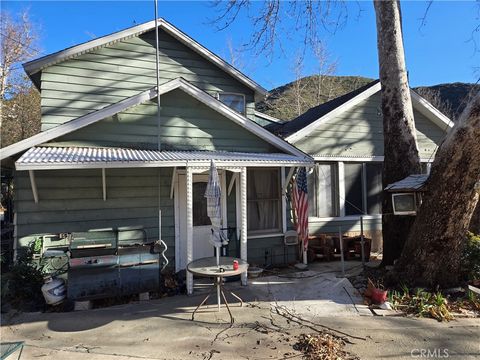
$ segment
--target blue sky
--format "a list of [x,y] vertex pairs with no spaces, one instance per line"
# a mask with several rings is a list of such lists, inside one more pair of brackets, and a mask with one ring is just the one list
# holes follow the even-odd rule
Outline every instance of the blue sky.
[[[420,29],[421,18],[427,6],[427,1],[403,1],[402,6],[406,56],[411,86],[430,85],[451,82],[476,82],[479,75],[473,69],[480,66],[480,51],[475,51],[471,33],[480,22],[480,5],[474,2],[450,1],[435,1],[429,11],[425,26]],[[153,0],[147,1],[2,1],[2,8],[14,14],[28,7],[32,19],[40,29],[39,48],[46,54],[150,20],[154,17]],[[320,35],[327,47],[332,59],[338,61],[336,75],[359,75],[374,78],[378,77],[378,66],[376,44],[375,17],[371,1],[348,2],[348,19],[345,26],[335,32],[320,30]],[[212,51],[229,60],[228,41],[238,48],[249,41],[253,28],[246,13],[242,13],[232,26],[220,32],[209,21],[214,18],[217,10],[207,1],[159,1],[159,14]],[[287,19],[282,26],[285,30],[281,38],[283,51],[276,51],[273,57],[258,56],[252,51],[241,52],[241,70],[267,89],[292,81],[295,77],[291,65],[301,48],[301,36],[291,30],[291,23]],[[315,72],[315,60],[310,56],[305,57],[304,76]],[[480,48],[480,31],[473,35]],[[254,13],[259,3],[254,3],[250,12]]]

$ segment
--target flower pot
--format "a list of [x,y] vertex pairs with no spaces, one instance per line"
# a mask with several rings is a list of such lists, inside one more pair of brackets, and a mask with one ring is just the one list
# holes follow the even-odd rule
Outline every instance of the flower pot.
[[372,301],[372,302],[376,304],[380,304],[384,303],[387,299],[387,291],[382,289],[374,288],[372,292],[372,297],[371,295]]

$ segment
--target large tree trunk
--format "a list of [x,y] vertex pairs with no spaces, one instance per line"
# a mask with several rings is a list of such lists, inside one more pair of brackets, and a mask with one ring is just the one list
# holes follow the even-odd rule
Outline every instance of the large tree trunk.
[[463,114],[459,122],[451,131],[439,149],[432,167],[423,202],[418,212],[414,225],[405,245],[402,255],[395,267],[395,271],[401,280],[411,284],[434,287],[434,286],[447,287],[457,285],[460,265],[460,260],[466,233],[479,198],[480,182],[480,92]]
[[[380,69],[380,79],[382,86],[382,102],[384,145],[383,188],[408,176],[420,172],[420,164],[417,146],[414,120],[405,62],[402,34],[400,4],[396,1],[374,1],[377,26],[377,40]],[[394,216],[390,195],[384,194],[382,207],[383,257],[382,265],[390,265],[400,256],[405,240],[413,223],[412,217]]]
[[475,234],[480,234],[480,203],[477,203],[476,209],[473,214],[471,219],[470,224],[469,231],[470,231]]

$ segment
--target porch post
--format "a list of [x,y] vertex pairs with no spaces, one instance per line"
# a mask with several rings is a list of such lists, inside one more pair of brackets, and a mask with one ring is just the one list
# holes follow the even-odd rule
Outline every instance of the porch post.
[[[241,234],[240,253],[241,259],[247,261],[247,168],[243,167],[240,174],[240,195],[241,229]],[[242,285],[247,285],[247,272],[241,274],[241,279]]]
[[[187,252],[187,264],[193,260],[193,190],[192,186],[193,182],[193,173],[191,167],[186,167],[186,214]],[[193,274],[187,271],[186,273],[187,285],[187,292],[189,295],[193,293]]]

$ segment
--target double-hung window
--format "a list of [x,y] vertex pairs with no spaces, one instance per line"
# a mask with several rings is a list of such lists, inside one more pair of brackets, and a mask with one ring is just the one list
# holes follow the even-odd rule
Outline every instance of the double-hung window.
[[219,92],[217,96],[218,96],[218,100],[226,105],[232,109],[244,115],[245,113],[245,96],[242,94],[231,93],[223,92]]
[[282,228],[281,214],[282,206],[280,176],[280,170],[277,168],[254,168],[247,171],[247,200],[248,230],[250,235],[255,235],[275,233],[281,232]]

